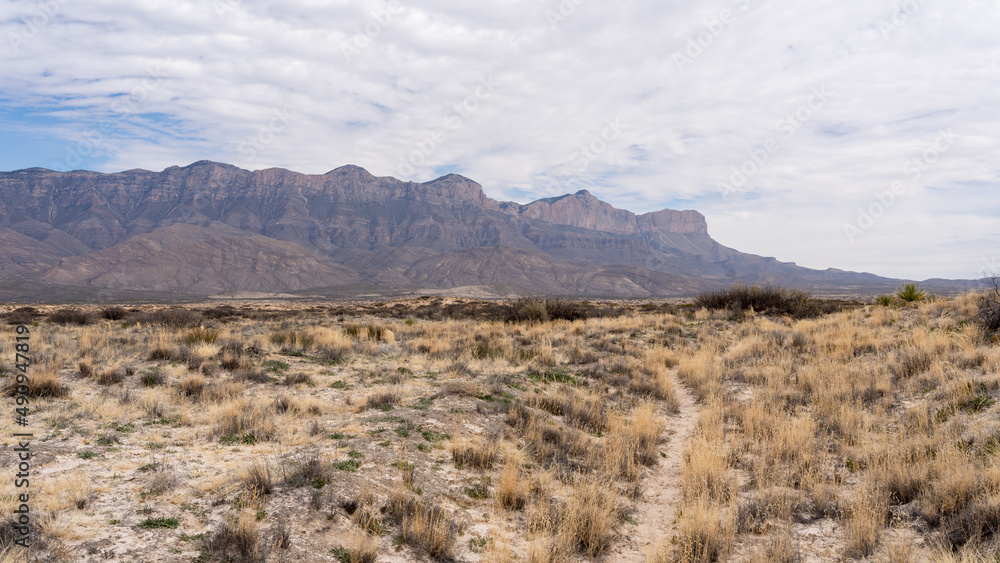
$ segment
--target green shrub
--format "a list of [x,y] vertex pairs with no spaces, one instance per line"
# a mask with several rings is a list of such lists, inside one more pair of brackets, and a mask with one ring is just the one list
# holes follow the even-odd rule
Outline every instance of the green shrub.
[[906,284],[896,292],[896,296],[903,302],[910,303],[920,301],[926,297],[926,293],[918,288],[916,283],[910,283]]
[[139,527],[143,529],[154,529],[158,528],[175,529],[179,526],[179,519],[175,517],[166,518],[164,517],[152,517],[145,520],[139,524]]

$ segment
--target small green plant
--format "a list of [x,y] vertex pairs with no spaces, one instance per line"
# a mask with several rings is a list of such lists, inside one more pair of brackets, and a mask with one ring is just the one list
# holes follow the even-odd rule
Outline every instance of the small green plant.
[[350,549],[342,546],[331,549],[331,553],[339,563],[352,563],[352,553]]
[[492,537],[485,537],[475,536],[469,539],[469,544],[470,550],[474,553],[482,553],[486,547],[493,542]]
[[143,374],[141,380],[143,385],[147,387],[153,387],[164,384],[166,377],[157,369],[154,368]]
[[90,451],[85,451],[77,454],[77,458],[78,457],[85,460],[89,460],[97,456],[96,452]]
[[282,373],[290,368],[290,364],[276,360],[268,360],[263,363],[263,366],[269,371],[277,373]]
[[351,459],[340,462],[335,465],[338,470],[349,472],[356,472],[360,467],[362,463],[355,459]]
[[143,529],[155,529],[159,528],[176,529],[179,525],[179,519],[175,517],[150,517],[139,524],[139,527]]
[[910,283],[906,284],[896,292],[896,296],[902,301],[908,303],[917,302],[922,300],[926,297],[926,293],[922,290],[919,289],[916,283]]
[[888,307],[893,304],[894,300],[892,295],[880,295],[875,298],[875,303],[882,306]]

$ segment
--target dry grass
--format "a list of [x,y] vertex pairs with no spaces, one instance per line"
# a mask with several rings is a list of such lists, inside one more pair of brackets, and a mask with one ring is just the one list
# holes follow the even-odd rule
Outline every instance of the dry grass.
[[[490,306],[443,298],[421,298],[389,304],[203,307],[78,309],[90,324],[45,322],[58,307],[3,313],[41,319],[32,332],[32,417],[51,462],[40,466],[36,478],[45,493],[42,556],[55,561],[85,558],[96,537],[116,550],[139,540],[155,560],[254,561],[311,557],[310,548],[338,560],[371,561],[398,548],[407,559],[563,562],[611,559],[639,504],[650,498],[648,475],[664,470],[664,439],[670,439],[680,405],[678,380],[696,395],[700,412],[694,434],[682,447],[677,522],[666,523],[651,561],[797,561],[816,556],[895,561],[986,561],[995,554],[1000,513],[1000,405],[1000,351],[976,325],[981,298],[972,295],[949,300],[929,298],[903,307],[870,306],[801,318],[629,304],[592,306],[617,313],[569,320],[544,320],[538,310],[530,322],[502,322]],[[13,485],[0,489],[0,501],[12,503]],[[0,351],[12,351],[10,333]],[[4,393],[16,394],[9,377]]]

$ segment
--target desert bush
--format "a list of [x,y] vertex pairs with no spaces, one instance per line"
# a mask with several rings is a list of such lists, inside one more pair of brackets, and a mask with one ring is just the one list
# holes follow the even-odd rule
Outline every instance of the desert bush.
[[608,487],[597,478],[587,478],[576,485],[568,505],[562,532],[570,536],[581,551],[592,557],[598,557],[609,549],[617,537],[617,531],[622,514],[618,499]]
[[206,385],[206,381],[204,377],[198,374],[192,374],[182,378],[178,384],[178,391],[186,397],[197,398],[201,397]]
[[933,358],[926,350],[913,348],[900,351],[898,355],[898,360],[893,370],[897,376],[903,378],[909,378],[922,373],[930,369],[933,362]]
[[954,547],[960,547],[970,544],[981,544],[995,539],[1000,532],[1000,497],[996,496],[985,498],[980,498],[964,508],[953,517],[948,519],[943,527],[945,538]]
[[219,337],[220,331],[212,328],[201,326],[197,326],[185,332],[183,339],[184,342],[190,345],[198,343],[215,343]]
[[162,372],[158,368],[154,368],[142,374],[141,380],[142,384],[147,387],[153,387],[162,385],[166,382],[166,378]]
[[206,309],[201,313],[204,318],[217,320],[226,319],[239,315],[239,311],[234,306],[227,305],[217,307],[213,307]]
[[147,357],[147,359],[151,361],[165,361],[184,360],[184,354],[178,346],[172,345],[163,342],[159,342],[150,347]]
[[30,325],[41,315],[37,309],[33,307],[20,307],[5,315],[7,324],[12,325]]
[[292,386],[300,384],[311,384],[312,380],[310,376],[306,373],[302,372],[286,373],[283,384],[287,386]]
[[911,303],[923,300],[926,296],[926,292],[918,288],[917,284],[913,283],[908,283],[896,291],[896,297],[905,303]]
[[365,409],[386,409],[399,404],[402,398],[401,394],[399,392],[392,390],[382,390],[384,391],[377,392],[367,397],[365,405]]
[[201,318],[199,314],[180,307],[172,307],[167,309],[163,309],[140,315],[139,320],[144,323],[160,325],[175,328],[182,328],[197,325]]
[[509,323],[542,323],[554,320],[563,320],[572,321],[594,317],[601,316],[606,312],[593,306],[588,302],[579,301],[568,299],[545,299],[529,297],[522,297],[510,302],[503,304],[495,314],[497,319]]
[[[45,364],[32,369],[29,378],[28,391],[27,396],[34,398],[56,398],[69,396],[69,387],[63,384],[60,376],[58,367],[53,364]],[[18,395],[18,385],[15,377],[8,377],[3,390],[3,396],[12,397]]]
[[258,497],[271,494],[273,490],[273,476],[268,465],[264,462],[257,460],[241,472],[240,479],[245,490]]
[[495,442],[491,440],[488,440],[476,443],[452,443],[451,450],[454,463],[459,468],[466,466],[477,469],[484,470],[491,469],[496,461],[498,456],[498,449]]
[[243,509],[238,517],[227,519],[218,530],[213,533],[205,542],[205,551],[214,556],[237,563],[265,563],[268,559],[270,552],[270,544],[265,540],[263,532],[254,510]]
[[875,303],[882,306],[887,307],[894,305],[894,297],[891,295],[879,295],[875,297]]
[[683,563],[708,563],[721,560],[732,543],[731,530],[724,525],[723,514],[719,507],[702,501],[698,501],[683,507],[682,511],[683,515],[678,521],[678,532],[672,560]]
[[315,338],[310,332],[303,330],[279,330],[272,333],[269,337],[270,342],[278,346],[284,351],[303,351],[308,349],[315,344]]
[[846,552],[849,557],[864,558],[872,554],[878,545],[889,516],[887,493],[878,486],[873,484],[866,484],[859,488],[855,501],[851,504],[847,515],[846,532],[847,545]]
[[270,410],[257,403],[245,398],[238,398],[220,406],[216,418],[217,422],[214,432],[222,441],[240,441],[248,443],[255,443],[274,439],[277,434],[277,428]]
[[389,513],[400,524],[401,537],[404,542],[421,550],[431,557],[440,560],[450,560],[454,550],[459,527],[454,520],[454,516],[441,506],[427,502],[412,495],[406,495],[396,492],[390,500]]
[[119,306],[109,306],[102,309],[101,313],[101,317],[104,319],[114,321],[119,321],[124,319],[126,315],[125,309]]
[[498,504],[504,508],[514,510],[519,510],[524,507],[528,497],[528,489],[524,476],[515,460],[507,460],[504,465],[499,478],[496,483],[495,492],[495,497]]
[[989,333],[994,333],[1000,330],[1000,276],[992,276],[986,279],[989,284],[989,288],[984,294],[979,297],[976,314],[978,323],[983,329]]
[[271,381],[271,380],[266,370],[262,368],[243,368],[234,372],[232,376],[234,381],[256,383],[266,383]]
[[89,313],[77,309],[67,308],[54,311],[47,318],[48,321],[56,324],[67,325],[89,325],[93,320]]
[[124,372],[117,368],[107,368],[99,372],[96,378],[96,383],[103,385],[113,385],[122,382],[125,378]]
[[223,381],[215,381],[204,386],[204,388],[200,396],[202,400],[212,403],[221,403],[235,399],[242,396],[246,386],[241,382]]
[[309,485],[318,490],[330,482],[333,469],[330,463],[323,459],[318,452],[313,451],[302,459],[298,460],[294,466],[294,470],[284,476],[285,483],[295,487],[300,487]]
[[372,536],[365,534],[354,538],[349,546],[339,546],[333,549],[331,552],[338,563],[376,563],[378,559],[378,546],[376,540]]
[[694,302],[696,306],[712,310],[729,310],[736,318],[742,318],[747,310],[753,309],[757,313],[767,314],[788,315],[798,318],[813,317],[819,315],[821,310],[806,291],[779,287],[752,285],[747,285],[741,282],[728,288],[702,293],[697,296]]

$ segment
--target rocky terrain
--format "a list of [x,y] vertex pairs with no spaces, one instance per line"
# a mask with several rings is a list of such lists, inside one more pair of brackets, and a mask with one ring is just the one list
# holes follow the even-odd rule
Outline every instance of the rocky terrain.
[[356,166],[345,166],[322,175],[305,175],[282,169],[248,171],[229,165],[204,161],[159,172],[135,169],[109,175],[87,171],[57,172],[37,168],[0,173],[0,282],[7,297],[40,298],[58,294],[79,296],[150,292],[164,296],[198,296],[246,291],[291,292],[327,296],[483,287],[500,294],[523,293],[621,297],[683,296],[736,281],[785,284],[816,290],[875,291],[897,284],[895,280],[831,269],[819,271],[739,252],[712,240],[705,217],[696,211],[664,210],[640,215],[605,204],[587,191],[522,204],[491,200],[477,183],[454,173],[423,184],[375,176]]

